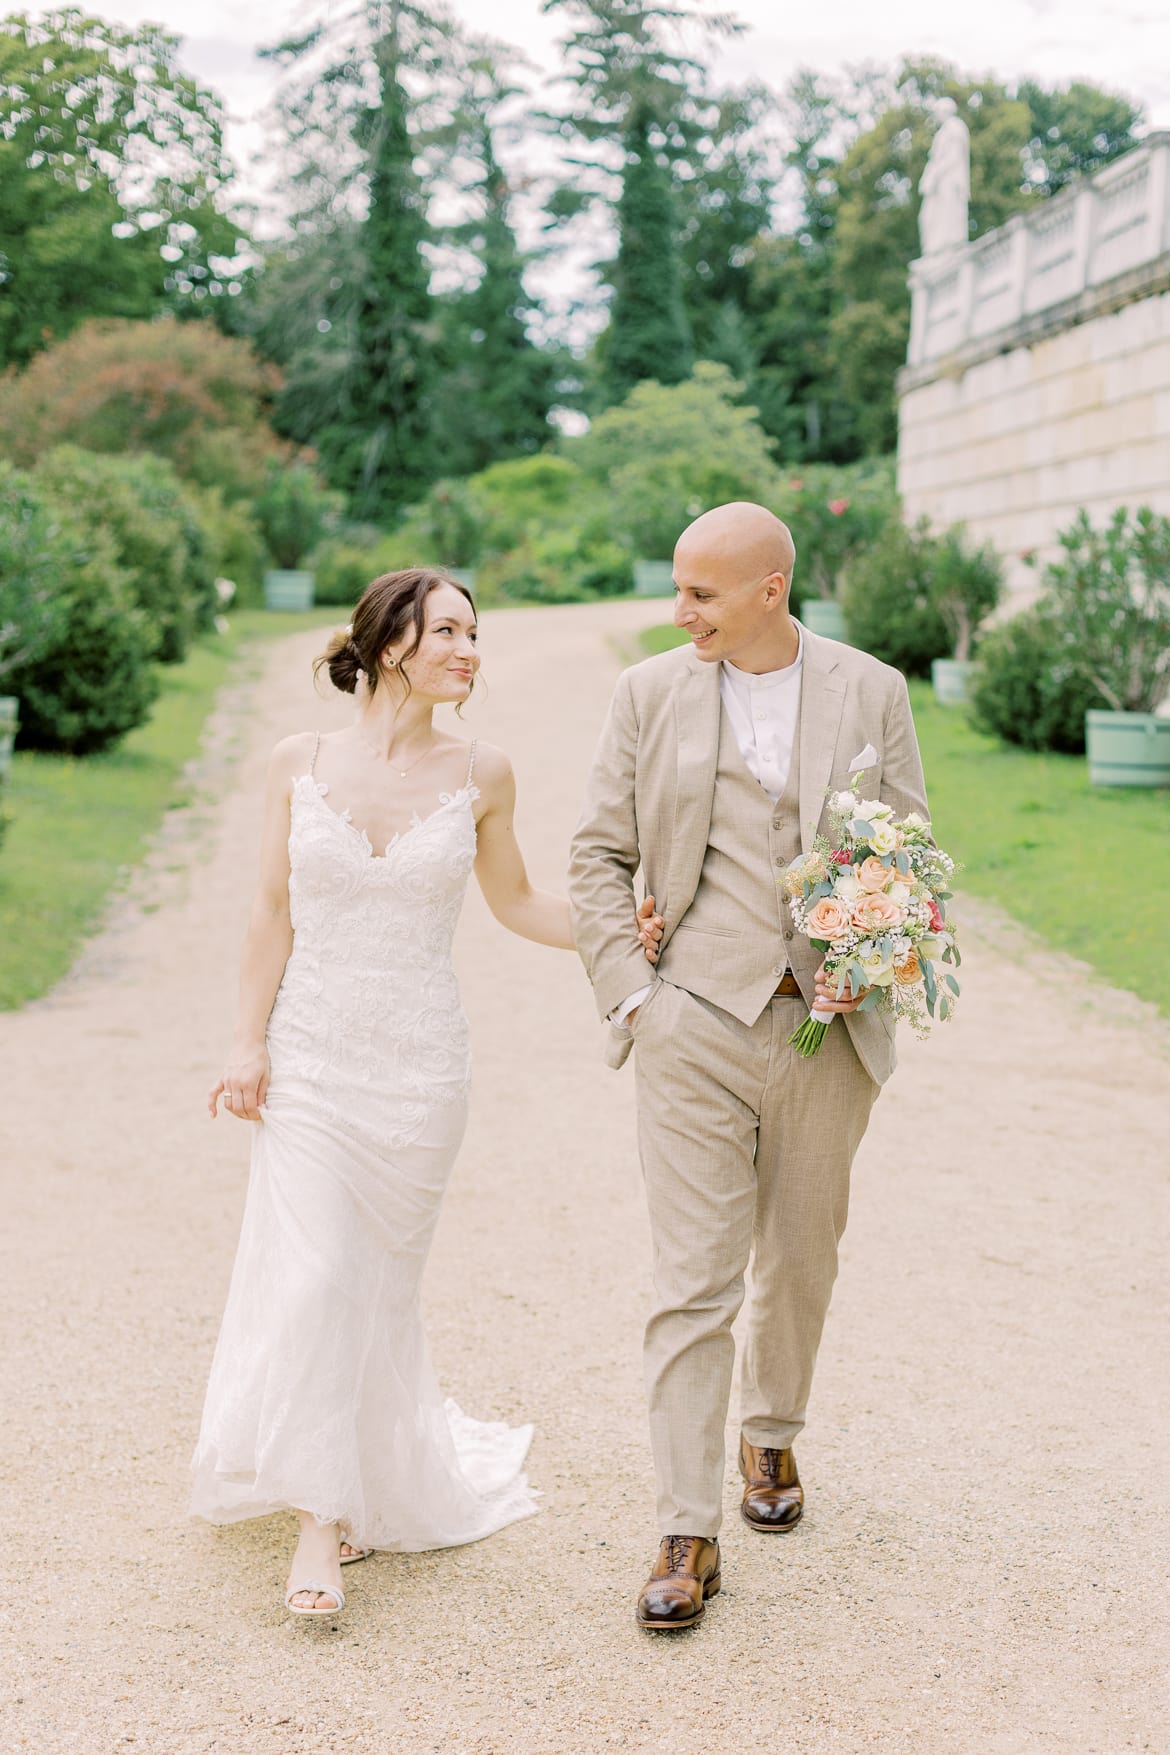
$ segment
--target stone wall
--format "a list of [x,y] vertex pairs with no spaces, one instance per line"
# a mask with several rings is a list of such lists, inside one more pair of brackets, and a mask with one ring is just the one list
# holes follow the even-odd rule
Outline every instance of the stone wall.
[[1095,177],[960,251],[914,265],[911,361],[900,377],[898,482],[909,521],[925,515],[936,528],[963,522],[974,539],[991,541],[1005,559],[1010,585],[1021,595],[1035,590],[1039,576],[1023,563],[1029,551],[1043,559],[1055,550],[1055,535],[1083,505],[1097,521],[1119,505],[1147,503],[1170,515],[1170,135],[1158,135]]

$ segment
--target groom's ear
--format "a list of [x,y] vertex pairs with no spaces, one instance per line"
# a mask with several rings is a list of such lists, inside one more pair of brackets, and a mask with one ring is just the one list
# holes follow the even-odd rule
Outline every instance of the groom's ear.
[[764,580],[768,609],[776,608],[787,599],[789,587],[789,581],[782,572],[775,572]]

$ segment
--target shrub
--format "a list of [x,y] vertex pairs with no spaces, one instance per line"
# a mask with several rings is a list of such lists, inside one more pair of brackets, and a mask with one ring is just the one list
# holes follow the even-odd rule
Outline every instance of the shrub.
[[1133,712],[1155,712],[1170,689],[1170,520],[1143,506],[1135,512],[1118,507],[1102,530],[1094,530],[1084,510],[1058,539],[1064,555],[1045,569],[1046,598],[1053,604],[1077,663],[1096,691],[1092,705]]
[[595,421],[589,434],[567,442],[566,452],[606,495],[611,535],[642,558],[669,558],[680,533],[701,512],[728,500],[747,499],[774,506],[782,481],[754,409],[738,403],[743,388],[725,366],[700,361],[689,381],[667,387],[651,381],[637,385],[621,405],[609,409]]
[[63,617],[63,602],[57,590],[61,576],[74,559],[75,545],[61,529],[59,517],[39,497],[27,476],[0,462],[0,693],[13,693],[10,676],[34,663],[50,647]]
[[261,601],[263,575],[270,563],[270,557],[257,524],[245,502],[229,503],[219,488],[193,489],[189,494],[196,507],[217,575],[224,576],[236,585],[236,594],[232,602],[238,606],[258,606]]
[[622,595],[633,589],[632,563],[627,551],[612,543],[586,544],[579,532],[569,529],[523,543],[502,556],[490,558],[479,570],[477,594],[486,602],[497,596],[514,601],[550,604],[589,601],[605,596]]
[[466,487],[483,521],[480,546],[486,551],[504,552],[520,545],[538,531],[562,528],[569,522],[580,525],[590,509],[586,504],[596,493],[595,486],[572,461],[550,452],[495,464],[471,477]]
[[37,466],[32,477],[43,493],[57,503],[72,525],[105,532],[112,542],[116,560],[151,631],[154,655],[162,662],[178,662],[185,656],[194,633],[211,627],[215,612],[215,567],[212,547],[195,504],[188,498],[174,469],[162,458],[101,456],[69,446],[48,453]]
[[228,499],[245,498],[261,489],[269,460],[290,455],[290,447],[273,433],[266,418],[281,384],[278,371],[260,362],[247,342],[224,336],[212,324],[111,320],[86,321],[64,341],[38,355],[22,373],[11,370],[0,379],[0,448],[18,464],[27,464],[59,444],[69,442],[100,453],[148,452],[168,458],[183,478],[221,487]]
[[972,716],[981,728],[1028,749],[1083,753],[1085,746],[1085,712],[1100,701],[1097,692],[1082,670],[1058,614],[1050,603],[1040,602],[987,633],[982,640],[971,681]]
[[383,573],[413,565],[425,564],[427,557],[420,557],[396,537],[387,537],[376,531],[360,541],[352,533],[326,542],[312,554],[311,564],[315,574],[315,599],[319,604],[353,608],[370,582]]
[[851,556],[844,575],[843,607],[850,639],[857,647],[913,676],[928,675],[932,660],[950,650],[949,633],[933,595],[933,566],[938,546],[922,529],[909,530],[896,520],[889,524],[871,546]]
[[1002,564],[991,546],[969,547],[964,540],[961,526],[953,526],[934,541],[929,591],[932,604],[946,626],[954,659],[960,662],[968,661],[982,624],[998,605],[1003,587]]
[[320,544],[330,527],[340,516],[343,504],[340,496],[324,487],[311,467],[302,462],[290,465],[270,465],[263,490],[253,502],[253,512],[278,568],[295,568]]
[[854,557],[864,557],[890,526],[900,523],[892,461],[883,459],[845,466],[809,465],[782,483],[772,507],[790,527],[798,551],[792,594],[794,608],[810,596],[831,600],[843,595],[845,576]]
[[[150,661],[156,632],[134,600],[126,576],[118,567],[113,541],[102,532],[71,524],[59,509],[41,497],[29,479],[8,471],[0,482],[0,556],[18,563],[11,571],[0,567],[0,621],[5,622],[12,607],[27,618],[8,647],[10,661],[4,676],[5,691],[20,696],[20,745],[82,753],[101,749],[144,720],[157,691],[157,674]],[[44,579],[52,580],[52,614],[44,621],[37,600]]]

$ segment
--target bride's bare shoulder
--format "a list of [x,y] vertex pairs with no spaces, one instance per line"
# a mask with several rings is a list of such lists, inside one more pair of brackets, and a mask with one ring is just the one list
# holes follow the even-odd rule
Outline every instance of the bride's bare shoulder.
[[512,764],[506,753],[497,746],[478,739],[476,743],[474,780],[482,793],[495,791],[512,783]]
[[268,780],[291,780],[309,770],[318,741],[318,734],[314,732],[301,732],[289,736],[279,741],[274,747],[269,758],[268,767]]

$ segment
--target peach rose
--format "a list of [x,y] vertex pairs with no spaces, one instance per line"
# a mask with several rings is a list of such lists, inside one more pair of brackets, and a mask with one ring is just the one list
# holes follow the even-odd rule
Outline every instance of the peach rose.
[[901,924],[905,918],[904,910],[885,896],[871,893],[862,895],[853,906],[852,915],[854,924],[868,936],[879,936],[893,930]]
[[906,958],[901,964],[895,964],[893,969],[895,983],[899,985],[914,985],[922,982],[922,972],[917,950],[911,949]]
[[851,929],[850,909],[832,896],[821,898],[806,917],[806,931],[810,937],[825,940],[831,940],[848,934]]
[[886,885],[897,875],[894,869],[883,864],[881,858],[871,855],[857,868],[857,877],[863,891],[874,893],[882,892]]

